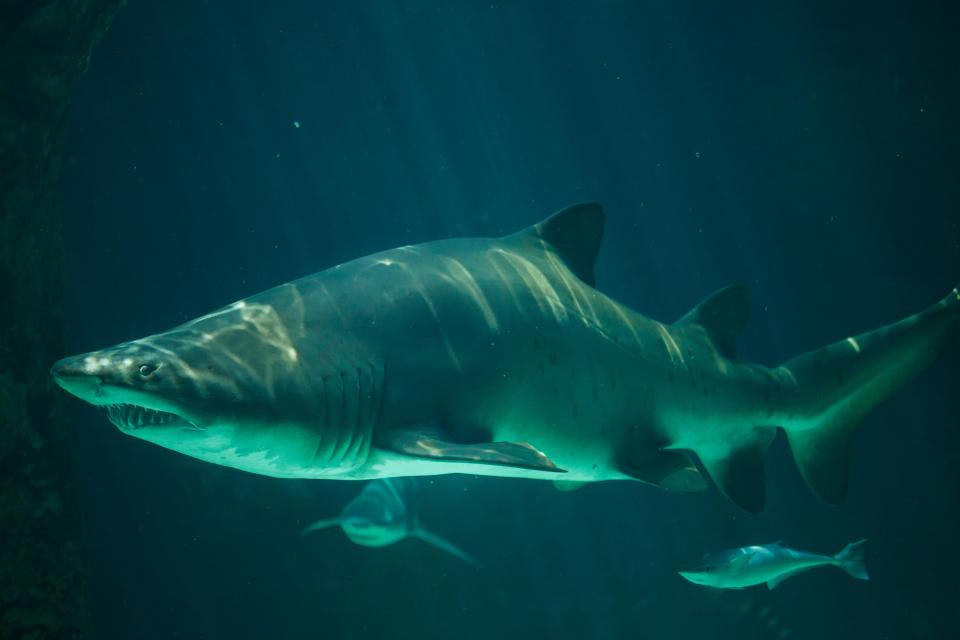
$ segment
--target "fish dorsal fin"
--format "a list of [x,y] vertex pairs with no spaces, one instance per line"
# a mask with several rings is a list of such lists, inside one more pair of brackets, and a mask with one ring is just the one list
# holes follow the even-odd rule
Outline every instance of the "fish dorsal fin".
[[741,285],[731,285],[712,294],[674,324],[678,327],[698,326],[703,330],[718,353],[728,359],[737,359],[737,338],[749,321],[750,305],[748,289]]
[[536,224],[508,237],[520,240],[536,239],[548,243],[575,276],[590,286],[595,286],[594,266],[601,244],[604,231],[605,215],[601,205],[594,203],[578,203],[565,208]]

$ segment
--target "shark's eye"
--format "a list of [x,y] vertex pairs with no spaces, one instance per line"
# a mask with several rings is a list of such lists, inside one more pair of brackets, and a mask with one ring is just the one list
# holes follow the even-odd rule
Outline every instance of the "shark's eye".
[[151,375],[155,371],[156,367],[152,365],[148,364],[141,364],[138,369],[141,376],[147,377]]

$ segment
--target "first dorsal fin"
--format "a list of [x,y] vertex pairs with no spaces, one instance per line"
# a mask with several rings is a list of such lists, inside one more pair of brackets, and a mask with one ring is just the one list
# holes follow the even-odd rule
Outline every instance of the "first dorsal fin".
[[548,243],[575,276],[591,286],[595,286],[594,265],[603,238],[605,217],[601,205],[594,203],[578,203],[562,209],[541,222],[509,237],[523,240],[533,238]]
[[749,309],[750,305],[748,289],[741,285],[731,285],[712,294],[674,324],[678,327],[696,325],[702,328],[718,353],[727,359],[737,359],[737,338],[748,322],[750,313]]

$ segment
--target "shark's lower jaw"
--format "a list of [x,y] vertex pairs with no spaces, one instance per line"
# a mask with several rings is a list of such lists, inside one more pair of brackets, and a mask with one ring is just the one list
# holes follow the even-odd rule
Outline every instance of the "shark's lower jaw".
[[131,431],[147,427],[160,427],[176,425],[194,427],[193,424],[176,414],[126,403],[101,405],[106,410],[109,421],[122,430]]

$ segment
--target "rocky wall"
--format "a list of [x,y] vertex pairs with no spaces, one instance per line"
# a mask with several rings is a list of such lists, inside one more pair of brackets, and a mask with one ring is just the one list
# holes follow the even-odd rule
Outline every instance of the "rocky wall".
[[65,282],[60,171],[66,115],[72,91],[89,64],[92,49],[103,36],[122,2],[118,0],[70,0],[34,1],[0,0],[0,638],[78,638],[88,635],[85,595],[86,574],[77,487],[73,472],[73,433],[62,395],[55,388],[48,374],[50,363],[65,353],[64,286]]

